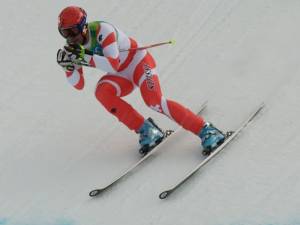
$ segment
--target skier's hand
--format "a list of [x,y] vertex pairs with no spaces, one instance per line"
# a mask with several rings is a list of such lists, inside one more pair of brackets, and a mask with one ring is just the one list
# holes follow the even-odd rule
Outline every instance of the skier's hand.
[[71,60],[75,63],[85,62],[84,61],[85,50],[83,46],[81,45],[75,44],[77,45],[68,45],[64,46],[64,48],[68,55]]
[[74,64],[73,62],[66,51],[62,49],[59,49],[57,53],[57,62],[60,66],[69,71],[73,71],[75,67],[74,68]]

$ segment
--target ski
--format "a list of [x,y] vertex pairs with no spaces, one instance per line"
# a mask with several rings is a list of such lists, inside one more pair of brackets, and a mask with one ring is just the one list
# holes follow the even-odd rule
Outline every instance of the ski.
[[[125,171],[118,177],[113,180],[107,185],[101,188],[100,188],[90,191],[89,196],[91,197],[95,197],[107,190],[117,183],[132,172],[134,169],[140,165],[145,161],[152,156],[163,146],[166,141],[172,138],[174,139],[174,138],[179,131],[183,129],[180,127],[173,132],[168,131],[166,132],[170,132],[169,134],[167,133],[165,138],[164,139],[160,144],[156,146],[147,154],[137,162]],[[197,114],[198,115],[205,109],[207,105],[207,101],[205,101],[201,106]]]
[[165,199],[182,185],[198,171],[227,146],[244,128],[254,119],[263,108],[265,106],[263,102],[262,104],[257,107],[253,113],[251,113],[247,119],[241,123],[240,127],[235,130],[235,131],[230,133],[230,134],[223,143],[206,158],[193,169],[184,177],[179,182],[169,189],[164,191],[159,194],[159,198],[161,199]]

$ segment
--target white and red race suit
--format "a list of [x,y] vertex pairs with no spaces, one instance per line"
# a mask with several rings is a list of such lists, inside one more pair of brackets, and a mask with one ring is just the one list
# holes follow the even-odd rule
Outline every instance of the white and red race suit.
[[[107,72],[99,81],[96,88],[95,95],[98,100],[109,112],[115,116],[130,129],[138,132],[144,122],[144,117],[135,110],[132,106],[121,98],[128,95],[137,87],[139,88],[143,99],[148,107],[167,116],[176,122],[184,128],[198,135],[205,123],[203,118],[196,115],[191,111],[177,102],[167,99],[163,97],[156,68],[156,64],[153,58],[147,50],[142,50],[120,51],[122,49],[136,48],[140,46],[134,39],[129,37],[123,32],[109,23],[100,21],[88,23],[88,40],[84,47],[95,53],[91,56],[86,54],[84,58],[89,65]],[[66,75],[68,80],[75,88],[81,90],[84,86],[83,70],[81,66],[76,66],[74,71],[66,71]]]

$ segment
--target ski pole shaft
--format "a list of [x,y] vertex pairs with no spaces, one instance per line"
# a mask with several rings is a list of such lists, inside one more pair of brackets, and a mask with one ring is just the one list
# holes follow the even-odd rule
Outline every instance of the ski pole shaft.
[[175,44],[175,41],[173,40],[168,40],[170,41],[162,42],[158,43],[144,46],[136,48],[122,49],[118,50],[121,52],[130,51],[142,50],[146,49],[160,46],[170,44]]
[[[136,48],[122,49],[118,50],[121,52],[132,51],[142,50],[150,48],[152,48],[164,45],[171,44],[175,44],[175,40],[168,40],[170,41],[162,42],[158,43],[144,46]],[[92,55],[94,54],[93,51],[89,50],[90,49],[85,49],[85,54],[93,56]],[[79,62],[76,64],[86,66],[91,66],[87,63],[83,62]]]
[[[150,48],[152,48],[164,45],[171,44],[175,44],[175,40],[169,40],[169,41],[157,43],[153,44],[140,47],[136,48],[122,49],[118,50],[121,52],[131,51],[142,50]],[[87,49],[85,49],[85,54],[92,55],[93,55],[93,52]]]

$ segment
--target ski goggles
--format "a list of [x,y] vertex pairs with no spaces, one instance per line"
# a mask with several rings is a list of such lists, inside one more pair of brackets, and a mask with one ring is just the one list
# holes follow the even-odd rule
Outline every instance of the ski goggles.
[[74,37],[81,33],[86,23],[86,18],[84,17],[80,23],[80,24],[73,26],[65,28],[59,28],[59,31],[61,35],[65,38]]
[[77,34],[81,33],[81,29],[78,29],[78,27],[73,27],[71,28],[59,29],[60,34],[65,38],[73,37],[79,35]]

